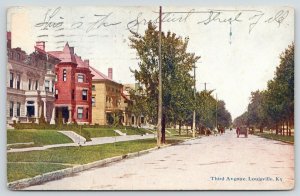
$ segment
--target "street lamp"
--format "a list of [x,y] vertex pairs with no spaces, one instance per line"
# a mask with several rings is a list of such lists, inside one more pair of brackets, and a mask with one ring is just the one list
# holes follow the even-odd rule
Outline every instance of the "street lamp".
[[159,148],[161,144],[162,128],[162,67],[161,50],[161,34],[162,12],[162,8],[160,5],[159,10],[159,85],[158,92],[159,90],[158,103],[158,116],[157,133],[157,145]]
[[216,120],[216,129],[218,130],[217,117],[218,101],[217,94],[216,92],[216,118],[215,116]]

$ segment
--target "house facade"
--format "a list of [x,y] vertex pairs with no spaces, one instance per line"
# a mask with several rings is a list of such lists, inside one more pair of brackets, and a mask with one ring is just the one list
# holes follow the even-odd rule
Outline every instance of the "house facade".
[[125,116],[124,123],[125,125],[136,126],[142,126],[146,124],[146,119],[144,115],[142,114],[137,114],[133,111],[132,110],[132,106],[134,106],[135,102],[130,96],[130,92],[131,90],[135,91],[136,94],[139,93],[139,89],[140,87],[138,83],[132,83],[130,84],[123,84],[123,88],[122,97],[124,97],[124,101],[122,101],[122,104],[124,108],[126,108],[124,115]]
[[72,123],[76,122],[80,124],[90,124],[92,121],[92,102],[91,95],[92,87],[92,76],[91,72],[89,68],[89,60],[82,60],[80,56],[76,55],[74,52],[74,48],[70,47],[67,42],[62,51],[52,51],[48,53],[52,55],[59,59],[61,61],[55,65],[55,72],[56,76],[55,87],[55,115],[57,119],[61,113],[62,118],[65,123]]
[[96,69],[90,66],[90,69],[93,75],[92,84],[92,108],[93,118],[92,120],[93,124],[97,124],[102,125],[112,124],[114,115],[117,114],[120,116],[120,122],[122,118],[123,111],[121,107],[121,99],[122,99],[121,95],[123,87],[122,84],[115,82],[112,78],[113,71],[111,67],[108,70],[108,77]]
[[45,52],[45,42],[37,42],[34,48],[34,52],[29,55],[20,48],[11,48],[11,33],[7,31],[7,107],[7,124],[13,123],[13,121],[20,122],[38,122],[41,115],[43,114],[46,121],[50,122],[53,118],[53,111],[55,99],[54,96],[55,89],[54,85],[55,81],[55,65],[60,61],[55,57]]

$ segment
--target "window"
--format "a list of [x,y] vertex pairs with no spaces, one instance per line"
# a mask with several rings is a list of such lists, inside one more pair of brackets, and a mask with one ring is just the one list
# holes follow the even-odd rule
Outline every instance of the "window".
[[49,92],[50,81],[49,80],[45,80],[45,91],[48,92]]
[[14,78],[14,74],[12,73],[10,73],[10,88],[13,88]]
[[57,77],[57,72],[55,75],[55,81],[56,83],[58,78]]
[[47,67],[48,70],[52,70],[52,64],[48,64]]
[[18,61],[20,61],[21,57],[19,53],[16,54],[17,60]]
[[72,100],[76,99],[75,98],[75,91],[76,90],[72,89],[71,96]]
[[29,79],[28,84],[28,90],[31,90],[31,79]]
[[92,85],[92,91],[95,91],[95,85]]
[[20,115],[21,103],[19,102],[17,102],[17,117],[20,117]]
[[18,74],[17,77],[17,89],[20,89],[20,74]]
[[89,109],[87,107],[86,112],[86,119],[88,119],[89,115]]
[[83,83],[84,81],[84,75],[80,74],[78,74],[78,81],[79,83]]
[[82,119],[83,117],[83,108],[82,107],[78,107],[77,110],[77,117],[78,119]]
[[13,114],[14,102],[11,101],[10,104],[10,117],[13,117]]
[[63,69],[63,81],[66,81],[67,77],[67,73],[66,69]]
[[36,80],[35,85],[35,90],[38,90],[38,80]]
[[87,100],[87,90],[82,90],[82,100]]
[[55,93],[55,99],[58,99],[58,90],[56,88]]
[[92,106],[95,107],[96,105],[95,101],[95,97],[92,97]]
[[52,92],[54,92],[54,88],[55,82],[56,81],[52,80],[51,91]]

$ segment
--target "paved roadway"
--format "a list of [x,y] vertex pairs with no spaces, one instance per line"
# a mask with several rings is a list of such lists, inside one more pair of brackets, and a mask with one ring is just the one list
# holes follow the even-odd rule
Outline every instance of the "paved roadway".
[[105,167],[96,168],[76,174],[74,176],[26,188],[29,190],[154,190],[159,190],[163,189],[168,190],[220,190],[245,189],[249,190],[266,189],[291,189],[294,185],[294,146],[289,144],[266,139],[251,135],[247,138],[236,138],[234,131],[227,131],[221,136],[210,136],[188,141],[179,145],[169,147],[154,151],[148,154],[119,162],[111,164]]

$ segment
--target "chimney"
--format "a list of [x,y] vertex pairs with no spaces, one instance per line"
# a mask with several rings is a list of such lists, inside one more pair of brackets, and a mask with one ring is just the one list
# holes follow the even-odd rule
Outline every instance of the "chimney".
[[108,78],[112,80],[113,78],[113,72],[112,68],[108,68]]
[[45,42],[43,41],[37,41],[36,43],[36,47],[44,51],[45,51]]
[[7,48],[11,48],[11,32],[7,32]]
[[83,61],[85,62],[84,63],[89,66],[89,60],[87,59]]
[[70,53],[73,54],[74,54],[74,47],[69,47],[70,49]]

